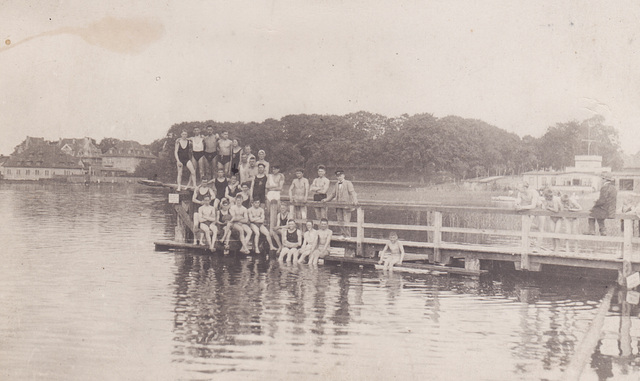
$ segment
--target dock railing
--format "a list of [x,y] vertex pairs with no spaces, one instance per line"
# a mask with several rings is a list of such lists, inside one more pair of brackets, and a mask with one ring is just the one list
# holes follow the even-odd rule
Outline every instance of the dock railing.
[[[356,221],[345,223],[330,219],[330,226],[355,228],[356,233],[354,237],[339,238],[334,240],[355,243],[355,256],[370,256],[387,241],[385,233],[392,230],[398,232],[404,246],[422,252],[412,257],[438,263],[449,263],[452,258],[464,258],[466,268],[479,269],[481,259],[514,261],[517,269],[539,271],[541,264],[550,264],[613,269],[623,266],[620,276],[630,276],[634,266],[640,265],[639,247],[640,238],[634,236],[634,221],[639,220],[635,215],[619,214],[606,222],[608,236],[582,234],[587,231],[586,221],[589,217],[589,211],[554,213],[540,210],[520,211],[504,208],[431,205],[397,202],[383,202],[363,201],[356,206],[330,202],[291,202],[290,205],[307,206],[309,216],[313,213],[311,209],[319,207],[336,208],[351,208]],[[378,220],[386,214],[385,210],[397,213],[416,214],[427,218],[415,218],[413,223],[367,222],[364,215],[377,210],[383,210],[373,219]],[[546,231],[545,227],[551,218],[563,225],[560,232]],[[581,225],[578,233],[565,231],[570,224]],[[552,248],[554,240],[565,245]],[[299,224],[305,221],[296,220]]]

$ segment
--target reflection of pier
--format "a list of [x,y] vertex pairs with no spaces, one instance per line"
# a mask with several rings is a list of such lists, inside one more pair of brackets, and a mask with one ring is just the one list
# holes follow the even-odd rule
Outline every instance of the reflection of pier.
[[[398,232],[407,252],[406,262],[427,263],[453,266],[463,265],[466,270],[479,273],[482,262],[501,261],[512,262],[517,270],[540,271],[543,265],[550,265],[613,270],[625,276],[640,268],[640,256],[638,252],[640,238],[633,237],[633,224],[637,217],[630,215],[619,215],[607,222],[610,236],[599,236],[546,232],[542,229],[532,230],[532,221],[541,217],[550,218],[570,219],[586,226],[587,212],[562,212],[553,214],[543,211],[518,212],[512,209],[480,207],[467,207],[364,201],[354,208],[356,220],[349,223],[330,221],[332,228],[346,226],[357,234],[351,237],[334,236],[332,247],[345,247],[345,256],[371,258],[375,257],[386,241],[387,233],[392,230]],[[188,199],[175,205],[177,217],[176,241],[183,242],[193,234]],[[310,211],[316,206],[327,206],[331,212],[336,208],[345,208],[345,204],[308,202],[295,205],[307,205]],[[553,251],[552,240],[560,240],[559,247],[567,250]],[[623,220],[624,230],[620,231],[619,220]],[[275,209],[270,214],[274,219]]]

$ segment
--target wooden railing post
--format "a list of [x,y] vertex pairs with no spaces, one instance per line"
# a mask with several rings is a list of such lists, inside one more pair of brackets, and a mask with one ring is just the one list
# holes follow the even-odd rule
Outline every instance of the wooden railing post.
[[619,284],[626,285],[626,278],[633,272],[631,263],[632,257],[632,249],[633,227],[633,219],[623,219],[623,226],[624,230],[623,235],[622,266],[619,275]]
[[358,206],[356,210],[357,225],[356,236],[356,245],[357,243],[356,252],[356,256],[363,256],[363,252],[364,230],[364,211],[361,206]]
[[531,215],[524,215],[521,217],[522,223],[522,232],[521,238],[522,240],[521,253],[520,270],[528,270],[530,267],[529,255],[530,237],[529,238],[531,223]]
[[441,263],[442,259],[440,248],[442,240],[441,227],[442,229],[442,212],[436,211],[434,213],[434,232],[433,236],[434,250],[434,262]]

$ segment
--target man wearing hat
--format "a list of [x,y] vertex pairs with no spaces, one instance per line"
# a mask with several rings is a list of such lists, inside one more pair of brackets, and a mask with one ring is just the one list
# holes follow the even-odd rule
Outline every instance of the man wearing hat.
[[600,236],[606,235],[604,220],[614,218],[616,210],[617,196],[617,190],[614,183],[614,180],[610,173],[604,173],[601,175],[603,183],[601,187],[599,196],[590,212],[590,217],[588,221],[589,225],[589,232],[586,234],[595,235],[595,224],[597,220]]
[[[338,203],[353,205],[347,208],[336,208],[337,221],[341,222],[343,221],[347,223],[351,221],[352,207],[358,203],[357,199],[357,195],[351,182],[345,179],[345,175],[343,169],[338,169],[335,173],[338,181],[333,190],[322,202],[328,202],[334,200]],[[351,237],[350,228],[346,226],[342,226],[342,232],[345,237]]]

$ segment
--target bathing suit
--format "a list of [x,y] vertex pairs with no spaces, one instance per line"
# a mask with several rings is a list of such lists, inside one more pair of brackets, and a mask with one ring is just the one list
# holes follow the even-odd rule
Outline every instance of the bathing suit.
[[205,158],[209,161],[212,161],[217,155],[217,143],[218,139],[215,134],[211,135],[208,135],[204,136],[204,149],[205,153],[204,154]]
[[291,232],[287,230],[286,234],[286,238],[287,242],[294,244],[297,244],[298,240],[298,236],[297,229],[292,232]]
[[204,154],[204,139],[200,136],[195,136],[191,138],[192,144],[192,153],[195,160],[198,161],[201,159]]
[[242,203],[242,207],[243,206],[248,209],[248,207],[249,209],[251,205],[251,201],[250,198],[245,199]]
[[260,200],[260,203],[265,203],[266,195],[265,196],[266,186],[267,176],[260,177],[256,176],[254,179],[253,192],[253,199],[256,200]]
[[[219,221],[220,224],[226,224],[231,218],[229,210],[228,209],[226,213],[222,210],[220,210],[219,217],[218,221]],[[225,219],[226,217],[226,221]],[[228,216],[230,217],[227,217]]]
[[[206,195],[210,196],[212,199],[212,201],[215,197],[215,196],[212,192],[211,188],[205,187],[199,187],[196,191],[196,199],[199,201],[203,201]],[[204,189],[202,188],[207,189],[207,192],[203,193],[200,192],[201,189]]]
[[220,155],[219,158],[219,163],[224,164],[225,164],[229,163],[231,159],[231,155]]
[[[200,224],[205,224],[205,225],[209,226],[214,222],[212,221],[206,220],[208,221],[202,220],[204,221],[200,221]],[[214,209],[212,206],[211,211],[208,215],[209,216],[215,215],[215,207]],[[199,214],[200,212],[200,207],[198,210]],[[202,214],[203,218],[205,215],[206,214]]]
[[230,198],[232,199],[236,197],[239,192],[240,194],[241,190],[239,183],[236,183],[235,187],[232,190],[231,184],[228,184],[227,188],[226,189]]
[[225,191],[228,184],[226,177],[225,180],[221,182],[216,177],[214,184],[215,184],[216,192],[216,197],[221,200],[221,199],[225,197]]
[[280,225],[278,226],[286,226],[288,219],[288,212],[287,214],[283,219],[281,214],[280,221]]
[[185,166],[186,166],[190,159],[189,151],[190,145],[190,141],[187,141],[187,147],[183,148],[179,138],[177,141],[179,147],[178,148],[178,158],[181,163]]
[[237,152],[233,152],[233,150],[232,149],[231,160],[231,173],[234,174],[238,174],[239,172],[240,156],[241,158],[242,149]]
[[198,161],[204,156],[204,152],[202,151],[193,151],[193,156],[196,161]]

